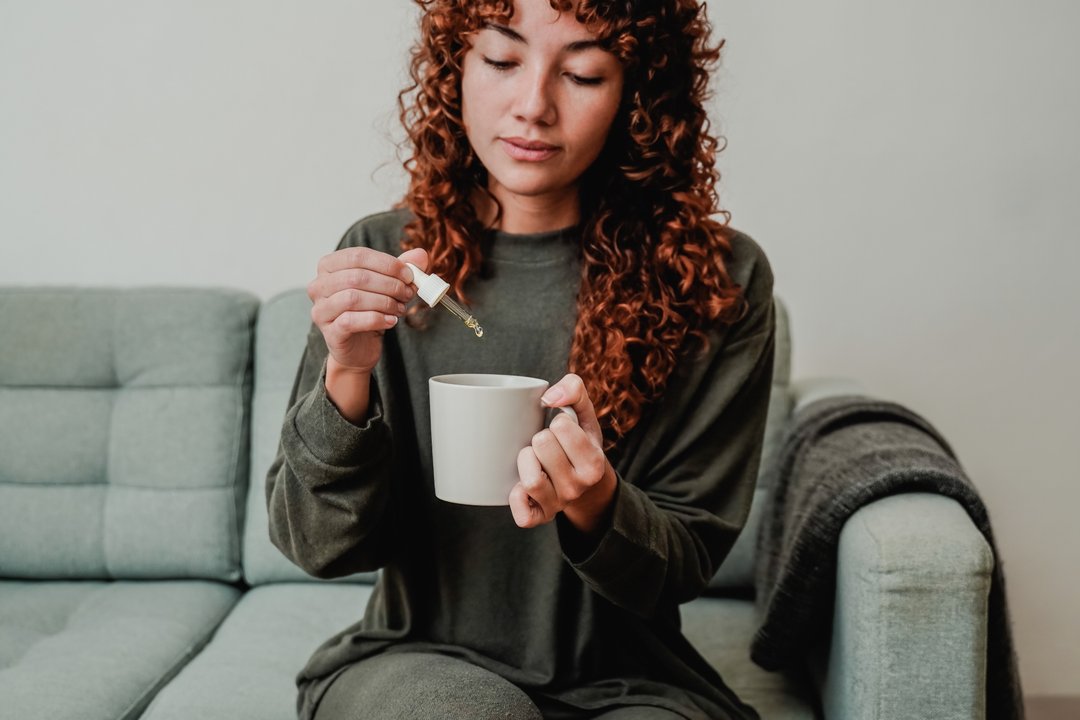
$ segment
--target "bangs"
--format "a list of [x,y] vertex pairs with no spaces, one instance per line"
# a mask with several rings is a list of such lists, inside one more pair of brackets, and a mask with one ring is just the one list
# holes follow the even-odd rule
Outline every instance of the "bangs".
[[[632,12],[632,0],[624,2],[606,2],[602,0],[549,0],[550,7],[560,13],[573,12],[576,20],[598,39],[602,48],[611,53],[625,66],[633,60],[636,54],[635,50],[638,45],[631,31],[633,25]],[[510,0],[467,0],[457,3],[462,14],[462,31],[468,33],[479,31],[489,23],[508,25],[514,13],[514,3]]]

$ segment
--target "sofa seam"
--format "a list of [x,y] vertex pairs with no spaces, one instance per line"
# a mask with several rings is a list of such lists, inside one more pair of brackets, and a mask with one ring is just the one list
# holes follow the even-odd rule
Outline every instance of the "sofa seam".
[[[252,382],[254,381],[253,362],[253,346],[254,338],[253,325],[255,318],[246,326],[244,355],[233,381],[233,388],[239,396],[240,408],[234,427],[233,462],[231,488],[228,483],[226,488],[230,495],[227,503],[230,528],[229,541],[231,545],[229,561],[232,567],[226,569],[225,575],[231,579],[243,579],[241,555],[242,539],[240,533],[238,513],[239,493],[239,475],[241,440],[248,411],[247,406],[252,400],[254,396],[245,398],[245,385],[248,368],[252,368]],[[232,578],[234,570],[237,578]],[[246,491],[243,495],[246,500]]]
[[106,482],[50,482],[46,483],[32,482],[22,482],[0,481],[0,487],[48,488],[53,487],[110,487],[167,492],[181,491],[185,492],[192,491],[219,491],[224,489],[220,486],[178,487],[164,487],[147,485],[117,484]]
[[123,390],[138,390],[201,389],[223,388],[232,389],[235,385],[231,382],[212,382],[186,383],[180,382],[169,384],[149,384],[137,385],[121,383],[118,380],[116,385],[84,385],[80,384],[62,385],[34,383],[21,385],[9,384],[3,385],[0,389],[7,391],[34,390],[52,390],[57,391],[80,390],[116,391]]
[[[966,588],[971,578],[984,578],[992,573],[992,567],[985,571],[980,569],[973,572],[956,573],[948,569],[935,579],[935,587],[943,588]],[[873,525],[864,518],[860,516],[859,521],[864,534],[874,544],[876,557],[882,558],[886,544],[878,533],[874,530]],[[881,577],[887,577],[895,575],[902,575],[912,572],[912,567],[900,567],[884,568],[876,566],[864,570],[865,573]],[[952,500],[960,504],[956,499],[948,495],[926,493]],[[959,574],[960,580],[956,579]]]
[[207,646],[236,603],[232,602],[225,610],[202,637],[198,640],[187,644],[183,650],[175,656],[168,671],[156,680],[148,684],[145,690],[118,716],[117,720],[133,720],[142,716],[152,701],[166,686],[170,684],[201,650]]
[[113,441],[116,428],[116,410],[118,398],[117,392],[122,387],[118,371],[117,338],[118,334],[119,294],[109,294],[113,305],[110,335],[110,347],[112,376],[115,387],[110,389],[109,421],[104,472],[105,478],[100,515],[101,523],[100,543],[103,575],[109,579],[115,579],[110,564],[107,542],[108,524],[107,514],[112,484],[111,468],[113,457]]
[[[873,623],[875,639],[875,647],[884,647],[884,632],[881,615],[881,601],[883,581],[882,575],[878,573],[871,573],[866,576],[872,579],[875,600],[873,604]],[[886,676],[885,667],[888,658],[885,658],[886,662],[877,663],[875,683],[874,687],[876,712],[875,716],[880,720],[884,719],[884,699],[882,691],[882,684]],[[871,533],[864,517],[860,519],[865,533]],[[880,555],[881,544],[875,538],[875,544]]]
[[[872,572],[860,572],[859,575],[863,581],[872,586],[873,596],[875,600],[871,605],[871,624],[873,629],[874,647],[883,647],[883,629],[881,619],[881,606],[877,599],[882,596],[882,573]],[[875,663],[875,680],[873,690],[874,695],[873,700],[875,709],[874,718],[878,720],[885,718],[883,705],[884,699],[881,689],[885,676],[885,662]],[[871,532],[865,518],[859,517],[858,520],[864,533],[870,537],[879,553],[881,548],[879,541]],[[856,705],[860,705],[862,701],[857,701]]]

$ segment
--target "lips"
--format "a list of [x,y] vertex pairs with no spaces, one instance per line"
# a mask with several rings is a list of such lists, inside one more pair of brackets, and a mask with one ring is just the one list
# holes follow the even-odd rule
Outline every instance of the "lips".
[[557,149],[557,146],[534,140],[531,141],[518,137],[501,138],[507,142],[527,150],[552,150]]
[[499,138],[506,153],[514,160],[529,162],[537,162],[546,160],[555,155],[561,148],[539,141],[532,141],[521,138],[515,137],[511,138]]

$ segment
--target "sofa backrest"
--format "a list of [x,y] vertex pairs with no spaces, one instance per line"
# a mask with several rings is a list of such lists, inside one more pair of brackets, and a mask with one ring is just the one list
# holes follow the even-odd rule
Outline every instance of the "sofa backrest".
[[248,463],[248,413],[251,388],[252,330],[260,302],[251,294],[222,288],[0,288],[0,576],[15,578],[205,578],[231,581],[240,578],[239,522]]
[[[268,582],[314,580],[290,562],[271,544],[268,534],[265,491],[266,473],[277,451],[282,422],[311,322],[311,303],[304,290],[296,289],[282,293],[265,302],[259,315],[256,333],[256,377],[253,403],[251,475],[244,536],[244,571],[247,581],[254,585]],[[783,427],[792,410],[790,355],[791,347],[786,306],[776,297],[777,334],[773,384],[762,458],[771,458],[778,447]],[[712,581],[711,587],[716,590],[743,589],[753,587],[754,546],[767,488],[759,484],[747,525],[735,547]],[[344,580],[371,582],[375,574],[363,573]]]

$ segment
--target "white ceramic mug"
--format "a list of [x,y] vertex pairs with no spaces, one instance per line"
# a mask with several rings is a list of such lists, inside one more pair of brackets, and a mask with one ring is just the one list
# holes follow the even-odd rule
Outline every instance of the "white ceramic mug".
[[[457,374],[429,377],[430,412],[435,495],[442,500],[462,504],[491,506],[508,505],[510,492],[518,481],[517,458],[520,450],[530,445],[533,436],[544,427],[548,412],[539,400],[549,386],[547,381],[530,377],[490,374]],[[573,416],[570,408],[558,408]]]

